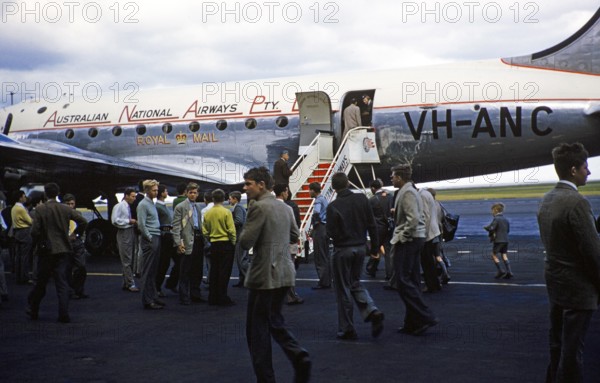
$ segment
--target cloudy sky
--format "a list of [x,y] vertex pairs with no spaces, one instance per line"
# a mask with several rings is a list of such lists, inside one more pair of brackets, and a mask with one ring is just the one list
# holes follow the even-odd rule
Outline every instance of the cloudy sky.
[[[576,0],[561,2],[548,0],[448,1],[349,0],[269,1],[152,1],[2,1],[0,48],[0,78],[2,82],[1,105],[10,104],[9,92],[13,91],[15,101],[36,91],[58,87],[65,92],[75,88],[75,97],[86,84],[96,83],[108,94],[129,84],[144,89],[201,84],[205,82],[242,80],[333,72],[393,68],[524,55],[542,50],[562,41],[581,27],[597,10],[598,0]],[[487,183],[522,182],[525,174],[554,180],[554,173],[543,169],[482,180]],[[600,179],[600,161],[593,158],[592,163],[592,178]]]

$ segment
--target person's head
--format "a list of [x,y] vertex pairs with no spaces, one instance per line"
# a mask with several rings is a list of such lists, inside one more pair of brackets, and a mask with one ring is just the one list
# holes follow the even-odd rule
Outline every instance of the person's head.
[[124,192],[124,196],[123,198],[129,205],[133,204],[136,198],[137,192],[134,188],[126,188]]
[[241,193],[238,191],[233,191],[229,193],[229,203],[233,206],[237,205],[241,200]]
[[332,188],[337,192],[338,192],[344,189],[348,188],[349,182],[348,178],[346,174],[342,172],[339,172],[332,175],[331,182]]
[[376,179],[372,181],[371,180],[370,187],[372,192],[374,193],[381,189],[383,186],[383,185],[381,181],[382,180]]
[[48,183],[44,185],[44,190],[47,198],[50,199],[56,199],[60,191],[60,190],[59,186],[55,183]]
[[158,192],[159,182],[156,180],[152,180],[148,179],[148,180],[143,181],[143,188],[144,192],[148,198],[152,199],[157,198],[158,194]]
[[283,150],[281,153],[280,157],[286,161],[289,160],[289,152],[287,150]]
[[63,195],[62,200],[63,203],[72,208],[75,208],[76,206],[76,200],[74,195],[69,193]]
[[[31,208],[34,208],[41,204],[45,203],[47,200],[46,195],[44,192],[38,191],[33,191],[30,195],[29,200],[29,204]],[[73,205],[74,207],[74,202]]]
[[309,193],[312,198],[314,198],[320,194],[321,192],[321,187],[320,183],[316,182],[313,182],[309,184]]
[[225,198],[225,192],[221,189],[216,189],[211,192],[212,197],[212,201],[216,204],[221,204],[224,202]]
[[21,203],[25,203],[27,199],[25,192],[22,190],[15,190],[12,194],[11,202],[14,204],[19,202]]
[[243,175],[244,179],[244,189],[247,193],[248,199],[257,199],[261,196],[267,193],[272,189],[273,185],[273,180],[267,168],[263,167],[256,167],[258,168],[253,168],[248,171]]
[[157,198],[164,201],[168,196],[168,190],[166,186],[161,184],[159,185],[158,186],[158,194]]
[[276,197],[285,200],[287,200],[288,194],[287,196],[288,190],[288,189],[287,185],[283,184],[276,184],[273,188],[273,192],[275,193]]
[[178,195],[181,196],[185,194],[186,193],[187,183],[183,182],[178,184],[177,185],[176,187]]
[[581,143],[577,143],[569,144],[563,143],[552,150],[552,155],[556,172],[560,179],[572,182],[577,186],[582,186],[586,184],[587,178],[591,173],[589,170],[587,161],[589,154]]
[[492,214],[495,215],[500,214],[504,212],[505,205],[503,203],[497,202],[499,203],[494,203],[491,208]]
[[353,97],[350,101],[351,104],[357,105],[358,101],[357,99]]
[[186,196],[189,200],[191,202],[196,202],[197,199],[199,194],[199,185],[193,182],[189,182],[186,186],[185,191]]
[[436,191],[434,188],[427,188],[427,189],[433,197],[435,200],[437,192]]
[[370,102],[371,98],[369,95],[363,95],[362,98],[364,104],[368,104]]
[[203,199],[206,204],[212,203],[213,201],[212,191],[206,191],[203,195]]
[[400,164],[392,167],[392,175],[391,177],[394,187],[401,187],[412,180],[412,167],[408,164]]

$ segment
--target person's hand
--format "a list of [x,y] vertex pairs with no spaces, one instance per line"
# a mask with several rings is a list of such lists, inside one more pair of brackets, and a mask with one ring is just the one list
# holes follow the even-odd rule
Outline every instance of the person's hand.
[[178,249],[177,249],[179,254],[184,254],[185,252],[185,246],[182,242],[178,247]]
[[373,259],[380,259],[380,254],[378,253],[376,254],[370,254],[370,257]]

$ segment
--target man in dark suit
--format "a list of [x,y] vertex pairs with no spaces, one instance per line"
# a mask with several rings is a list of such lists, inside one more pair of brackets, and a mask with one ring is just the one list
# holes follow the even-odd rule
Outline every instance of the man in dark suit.
[[593,312],[597,309],[600,292],[600,241],[594,225],[594,217],[588,200],[578,193],[577,187],[585,185],[590,172],[587,163],[588,153],[580,143],[562,144],[552,150],[555,169],[560,179],[555,188],[545,195],[540,205],[538,217],[541,238],[546,251],[545,266],[545,277],[550,306],[550,361],[547,371],[546,382],[565,382],[574,383],[583,381],[583,357],[584,340]]
[[281,184],[289,186],[289,179],[293,172],[289,167],[288,162],[289,158],[289,154],[287,150],[283,150],[281,153],[280,158],[276,161],[274,165],[273,174],[274,184]]
[[293,262],[290,256],[290,244],[296,243],[299,237],[299,231],[294,220],[292,209],[274,198],[270,192],[273,187],[273,179],[265,167],[251,169],[244,174],[245,190],[249,200],[253,200],[248,209],[247,219],[239,240],[243,249],[253,248],[253,252],[245,280],[245,286],[249,289],[246,328],[247,341],[257,382],[266,383],[275,382],[272,360],[271,337],[278,343],[294,367],[296,383],[309,381],[311,363],[308,352],[301,346],[291,332],[286,327],[281,310],[288,288],[295,285],[295,271]]
[[[77,211],[66,205],[59,203],[56,199],[59,193],[59,186],[53,182],[44,186],[45,191],[48,201],[36,208],[36,218],[33,222],[32,235],[34,242],[38,247],[39,262],[38,279],[28,297],[29,306],[26,312],[32,320],[38,319],[39,306],[46,292],[46,285],[51,276],[54,276],[59,306],[59,312],[58,321],[62,323],[69,323],[70,319],[68,310],[69,290],[66,275],[72,249],[69,239],[69,221],[74,221],[77,226],[74,232],[79,235],[83,233],[87,225],[87,220]],[[41,250],[41,243],[45,243],[45,250]]]

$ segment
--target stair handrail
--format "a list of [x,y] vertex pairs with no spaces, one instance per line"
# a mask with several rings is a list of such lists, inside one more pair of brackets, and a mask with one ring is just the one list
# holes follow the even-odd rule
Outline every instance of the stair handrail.
[[[327,171],[323,179],[322,185],[326,184],[326,183],[331,176],[336,163],[349,137],[351,132],[362,130],[367,130],[372,128],[368,127],[359,126],[351,129],[347,131],[332,161],[330,166]],[[334,195],[332,194],[332,200]],[[327,201],[331,203],[331,200]]]
[[[293,199],[301,188],[304,181],[311,175],[297,174],[299,169],[301,173],[308,172],[309,169],[305,169],[302,165],[306,158],[313,153],[316,148],[317,157],[316,161],[318,164],[319,143],[319,139],[322,133],[318,132],[316,136],[311,142],[299,155],[298,159],[294,163],[291,168],[293,172],[293,177],[294,177],[288,186]],[[303,181],[299,183],[296,181],[299,177],[303,178]],[[313,164],[308,164],[309,167]],[[309,170],[312,172],[312,169]]]
[[[330,176],[341,152],[348,139],[350,133],[354,131],[361,130],[367,130],[371,127],[361,127],[356,127],[347,131],[342,142],[337,151],[322,181],[321,185],[325,184]],[[307,210],[301,224],[300,230],[302,237],[307,233],[306,227],[308,223],[308,220],[312,218],[312,214],[314,209],[314,199],[313,199]],[[305,238],[303,237],[303,243]]]

